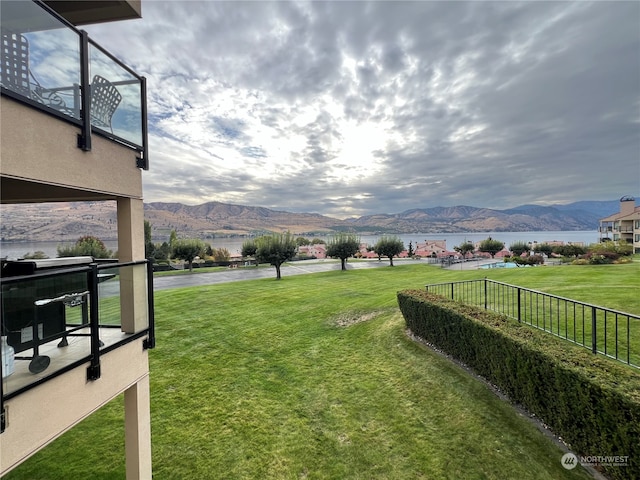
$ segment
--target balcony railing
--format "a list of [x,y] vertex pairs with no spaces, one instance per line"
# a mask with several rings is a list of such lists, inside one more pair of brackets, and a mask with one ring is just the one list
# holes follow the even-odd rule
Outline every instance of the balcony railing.
[[426,285],[427,291],[446,297],[459,302],[493,311],[566,340],[588,348],[595,354],[601,354],[640,369],[640,316],[589,304],[570,299],[491,280],[485,279]]
[[1,93],[79,126],[78,146],[85,150],[91,150],[91,134],[95,133],[132,148],[139,153],[138,166],[148,170],[146,80],[90,39],[86,32],[78,30],[40,1],[4,1],[0,3],[1,15],[2,60],[0,67]]
[[[100,378],[100,359],[102,355],[139,338],[144,338],[144,346],[151,349],[155,346],[152,266],[147,260],[138,262],[97,264],[92,263],[66,268],[44,269],[40,272],[24,275],[0,277],[1,299],[0,332],[13,351],[11,371],[7,371],[7,366],[0,362],[0,401],[2,402],[73,369],[86,365],[88,382]],[[130,320],[131,302],[143,302],[143,323]],[[0,414],[5,410],[0,404]],[[2,423],[0,432],[5,429]]]

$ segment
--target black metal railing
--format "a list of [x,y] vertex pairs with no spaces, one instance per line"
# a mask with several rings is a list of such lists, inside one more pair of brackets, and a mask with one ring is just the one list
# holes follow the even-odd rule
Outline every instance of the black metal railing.
[[84,150],[91,150],[91,134],[96,133],[128,147],[139,153],[137,164],[140,168],[148,169],[146,79],[135,72],[98,44],[90,39],[85,31],[77,29],[41,1],[26,2],[2,2],[0,20],[2,47],[2,60],[0,64],[0,81],[2,94],[79,126],[78,147]]
[[[70,370],[87,365],[87,381],[100,379],[100,355],[143,337],[144,348],[154,348],[155,342],[152,263],[145,260],[136,262],[92,264],[78,267],[57,269],[29,275],[0,277],[0,332],[14,352],[14,371],[10,376],[0,361],[0,414],[4,411],[3,405],[5,401]],[[146,323],[139,324],[129,321],[125,326],[123,306],[141,294],[146,296]]]
[[483,279],[426,285],[427,291],[465,304],[477,306],[490,310],[590,349],[595,354],[601,354],[640,369],[640,316],[610,309],[538,291],[491,280]]

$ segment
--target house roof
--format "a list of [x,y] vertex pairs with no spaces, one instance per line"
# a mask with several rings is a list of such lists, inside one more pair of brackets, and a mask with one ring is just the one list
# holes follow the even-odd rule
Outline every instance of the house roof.
[[604,222],[622,220],[629,220],[640,219],[640,207],[635,207],[634,212],[627,214],[623,214],[619,212],[604,218],[600,219],[600,222]]

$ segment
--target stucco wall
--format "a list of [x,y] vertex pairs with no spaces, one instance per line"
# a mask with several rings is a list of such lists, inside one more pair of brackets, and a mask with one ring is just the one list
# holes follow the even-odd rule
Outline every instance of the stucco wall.
[[102,193],[106,195],[142,198],[141,170],[136,167],[136,152],[128,148],[94,134],[92,138],[92,150],[86,153],[77,147],[78,127],[6,97],[2,97],[0,105],[0,136],[2,140],[0,148],[0,173],[4,176],[21,179],[28,179],[35,182]]

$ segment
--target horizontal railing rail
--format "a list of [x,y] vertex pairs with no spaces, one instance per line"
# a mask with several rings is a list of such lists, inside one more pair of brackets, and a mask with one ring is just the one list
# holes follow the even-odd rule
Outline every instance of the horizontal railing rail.
[[[91,263],[87,265],[41,271],[26,275],[0,277],[0,332],[14,353],[11,358],[15,372],[7,372],[4,362],[0,363],[0,402],[7,400],[73,369],[87,364],[87,379],[91,381],[100,378],[100,355],[140,338],[144,338],[144,348],[154,348],[155,342],[152,263],[147,260],[127,262]],[[141,294],[142,289],[132,290],[134,275],[146,295],[147,323],[125,329],[121,322],[123,311],[120,297],[124,294],[130,297]],[[112,336],[107,335],[105,328],[120,327]],[[68,348],[72,343],[73,351],[60,350],[64,355],[57,353],[59,349]],[[143,269],[144,272],[135,273],[135,269]],[[5,410],[0,404],[0,414]]]
[[590,349],[595,354],[601,354],[640,369],[640,316],[551,294],[504,283],[484,278],[484,279],[442,283],[426,285],[427,291],[463,303],[476,306],[499,313],[517,321],[552,334],[563,339]]

